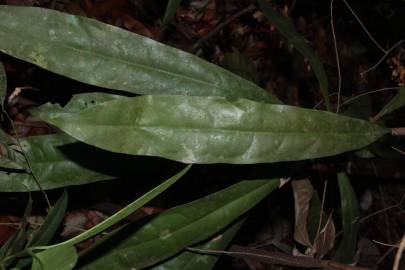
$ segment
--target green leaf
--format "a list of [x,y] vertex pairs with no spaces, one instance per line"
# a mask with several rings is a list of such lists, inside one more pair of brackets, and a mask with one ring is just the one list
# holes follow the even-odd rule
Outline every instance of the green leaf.
[[44,221],[44,222],[39,229],[34,235],[32,240],[30,246],[42,245],[46,245],[52,238],[63,220],[67,208],[68,202],[68,194],[66,188],[62,195],[55,205],[52,207]]
[[[219,258],[219,255],[201,254],[189,251],[184,251],[168,260],[151,268],[147,269],[152,270],[208,270],[212,269],[215,265]],[[228,245],[241,226],[244,220],[241,220],[232,225],[224,231],[218,235],[212,238],[208,241],[195,247],[196,248],[204,250],[224,250]]]
[[6,96],[7,90],[7,80],[5,70],[3,65],[0,61],[0,106],[3,110],[4,108],[4,104]]
[[164,16],[163,20],[163,24],[166,25],[170,23],[174,17],[176,13],[176,11],[179,6],[181,2],[181,0],[168,0],[168,2]]
[[[92,156],[90,155],[95,153],[84,144],[65,134],[54,134],[56,135],[35,136],[20,139],[24,151],[30,159],[33,170],[38,178],[43,189],[50,189],[72,185],[77,185],[115,178],[113,176],[95,171],[81,165],[81,161]],[[30,173],[18,173],[14,172],[10,173],[0,171],[0,192],[22,192],[38,190],[38,187]],[[71,160],[69,156],[77,158],[79,160]],[[20,154],[19,160],[23,161],[23,156]]]
[[294,25],[292,21],[289,17],[284,16],[275,11],[271,5],[264,0],[258,0],[259,6],[262,11],[266,16],[270,22],[276,26],[280,34],[284,36],[288,41],[292,45],[306,58],[311,65],[318,80],[320,87],[321,92],[324,98],[328,110],[331,110],[331,106],[329,98],[328,81],[324,67],[316,53],[308,44],[308,42],[300,35],[296,31]]
[[231,101],[220,97],[158,96],[141,96],[108,101],[76,113],[66,114],[38,113],[41,118],[81,141],[100,148],[115,152],[137,155],[157,156],[188,163],[235,163],[242,164],[299,160],[329,156],[364,147],[390,131],[390,130],[365,121],[322,111],[310,110],[292,106],[266,104],[243,99]]
[[138,209],[144,205],[164,191],[180,179],[191,167],[191,165],[188,165],[182,170],[158,186],[148,192],[141,197],[136,200],[122,209],[103,221],[90,229],[84,232],[79,235],[64,242],[54,245],[55,246],[64,245],[69,244],[74,245],[94,236],[105,230],[115,224],[124,219]]
[[240,97],[270,102],[279,103],[278,99],[256,85],[198,57],[119,28],[88,18],[61,13],[53,10],[29,7],[0,6],[0,51],[20,59],[24,60],[61,75],[92,85],[139,94],[173,94],[207,96],[221,96],[233,98]]
[[338,181],[341,199],[342,222],[343,224],[343,235],[342,239],[339,244],[338,248],[335,254],[334,259],[340,262],[345,263],[352,263],[355,254],[357,241],[357,237],[359,229],[359,225],[357,221],[359,214],[359,208],[356,195],[348,178],[345,173],[342,172],[338,174]]
[[[137,269],[152,265],[176,254],[186,247],[197,243],[210,237],[227,226],[259,202],[276,188],[280,184],[278,179],[272,180],[258,180],[242,181],[223,190],[209,195],[199,200],[170,209],[162,213],[140,228],[129,226],[117,232],[116,238],[112,237],[87,254],[84,259],[90,260],[92,255],[98,256],[80,269],[92,270],[113,269]],[[98,249],[104,247],[110,248],[103,256],[99,256]]]
[[405,86],[398,90],[398,93],[392,98],[388,104],[384,106],[384,107],[374,118],[375,121],[388,114],[404,106],[405,106]]
[[32,201],[31,192],[28,195],[28,200],[23,216],[22,216],[20,225],[18,229],[0,249],[0,265],[5,268],[11,264],[15,259],[14,255],[19,252],[23,250],[25,246],[27,238],[28,219],[32,211]]
[[33,264],[31,270],[56,270],[54,269],[63,270],[71,270],[75,265],[78,259],[78,255],[75,248],[71,245],[64,245],[62,246],[54,247],[40,252],[33,255],[34,261],[33,259]]

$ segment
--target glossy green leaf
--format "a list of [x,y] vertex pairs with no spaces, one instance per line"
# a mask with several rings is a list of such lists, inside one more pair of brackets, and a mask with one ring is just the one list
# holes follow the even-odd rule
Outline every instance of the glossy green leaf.
[[150,39],[92,19],[66,14],[52,10],[29,7],[0,6],[0,51],[29,62],[56,73],[82,82],[101,87],[141,94],[175,94],[205,96],[223,96],[233,98],[240,97],[278,103],[278,100],[258,86],[215,65],[207,62],[191,54],[167,46]]
[[[33,170],[38,178],[43,189],[49,189],[72,185],[76,185],[114,178],[114,176],[101,173],[85,167],[74,161],[69,158],[70,154],[76,157],[81,154],[82,158],[91,156],[92,152],[90,150],[87,155],[85,150],[89,150],[89,147],[69,136],[64,134],[54,134],[56,135],[35,136],[20,139],[24,151],[30,159]],[[37,190],[39,189],[31,174],[25,173],[9,173],[0,171],[0,192],[23,192]],[[22,163],[23,158],[21,153],[19,159]]]
[[151,190],[122,209],[90,229],[62,243],[54,245],[56,246],[69,244],[74,245],[79,243],[100,233],[127,217],[139,208],[143,206],[151,200],[153,199],[179,180],[191,167],[191,165],[188,165],[182,170],[158,186]]
[[68,202],[68,194],[66,189],[60,198],[57,202],[51,209],[45,219],[43,223],[39,229],[34,235],[32,240],[30,246],[42,245],[46,245],[52,238],[63,220],[67,208]]
[[7,89],[7,82],[5,70],[3,65],[0,61],[0,107],[2,107],[4,106],[4,102],[6,97]]
[[306,58],[311,65],[318,80],[320,87],[321,92],[324,98],[326,105],[329,111],[331,108],[330,102],[329,98],[328,81],[325,70],[322,63],[314,50],[309,46],[307,41],[299,34],[296,31],[294,25],[292,21],[289,17],[284,16],[275,11],[271,5],[264,0],[258,0],[259,7],[266,16],[269,21],[276,26],[279,33],[285,37],[288,41],[292,45]]
[[78,255],[75,248],[70,245],[63,245],[65,246],[60,246],[48,249],[35,254],[31,270],[56,270],[54,269],[63,270],[71,270],[75,265],[78,259]]
[[168,0],[168,2],[164,16],[163,20],[163,24],[166,25],[171,22],[174,17],[176,13],[176,11],[179,6],[181,2],[181,0]]
[[[79,113],[64,114],[38,113],[41,118],[81,141],[100,148],[115,152],[137,155],[157,156],[188,163],[237,163],[242,164],[299,160],[329,156],[364,147],[390,131],[390,130],[368,122],[322,111],[310,110],[292,106],[268,104],[242,99],[232,101],[219,97],[161,96],[142,96],[109,101],[84,110]],[[56,108],[56,113],[61,110]]]
[[[95,269],[99,270],[108,269],[137,269],[152,265],[176,254],[188,246],[195,244],[212,236],[250,209],[265,197],[279,185],[279,180],[253,180],[249,181],[242,181],[223,190],[209,195],[199,200],[170,209],[162,213],[140,228],[126,227],[118,232],[115,239],[110,238],[97,248],[106,247],[110,248],[101,256],[97,256],[99,250],[95,249],[86,255],[87,264],[78,268],[89,270]],[[92,254],[97,257],[91,261]],[[118,241],[120,234],[123,238]]]
[[[160,264],[147,269],[150,270],[208,270],[212,269],[215,265],[219,258],[219,255],[204,254],[200,254],[195,252],[188,251],[184,251],[172,258]],[[218,235],[217,235],[208,241],[195,247],[196,248],[204,250],[224,250],[228,246],[232,239],[239,229],[242,224],[244,220],[242,220],[237,222]]]
[[352,263],[354,258],[357,242],[357,237],[359,229],[359,225],[357,221],[359,214],[359,208],[356,195],[348,178],[345,173],[342,172],[338,174],[338,181],[340,193],[341,201],[341,206],[343,231],[343,235],[342,239],[339,244],[338,248],[335,254],[334,259],[340,262],[345,263]]
[[405,86],[398,90],[398,93],[392,98],[388,104],[384,106],[384,107],[374,118],[375,120],[379,119],[384,116],[404,106],[405,106]]

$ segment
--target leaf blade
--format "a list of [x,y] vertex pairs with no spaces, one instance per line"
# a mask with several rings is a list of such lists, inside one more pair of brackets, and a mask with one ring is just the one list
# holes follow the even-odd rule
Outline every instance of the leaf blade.
[[[159,215],[144,226],[134,232],[119,243],[113,249],[102,256],[79,268],[88,270],[97,269],[116,269],[141,268],[152,265],[172,256],[180,251],[185,247],[199,242],[206,239],[225,227],[238,217],[247,211],[275,189],[279,184],[279,180],[273,180],[257,180],[243,181],[218,192],[209,195],[201,199],[168,210]],[[128,232],[124,231],[124,234],[128,236]]]
[[176,11],[179,6],[181,2],[181,0],[169,0],[167,5],[163,20],[163,24],[166,25],[170,23],[174,17],[176,13]]
[[101,22],[83,17],[65,14],[51,10],[27,7],[0,6],[0,39],[4,42],[0,43],[0,51],[20,59],[27,61],[58,74],[89,84],[115,90],[120,90],[138,94],[175,94],[208,96],[212,95],[225,96],[231,98],[243,97],[258,100],[279,103],[278,99],[274,97],[256,85],[221,68],[205,61],[193,55],[162,44],[152,40]]
[[[299,160],[333,155],[363,147],[389,132],[389,130],[368,122],[331,113],[283,105],[266,104],[243,99],[231,101],[220,97],[160,96],[141,96],[110,101],[87,109],[76,114],[54,115],[50,113],[38,113],[40,117],[81,141],[110,151],[136,155],[158,156],[186,163],[228,163],[243,164]],[[119,138],[123,140],[109,140],[105,138]],[[126,111],[125,117],[122,116],[122,110]]]
[[359,208],[356,195],[349,180],[347,176],[344,172],[338,173],[338,181],[341,199],[342,218],[343,228],[343,237],[340,243],[334,257],[335,260],[345,263],[351,263],[355,254],[357,242],[357,236],[359,229],[359,225],[357,221],[359,214]]

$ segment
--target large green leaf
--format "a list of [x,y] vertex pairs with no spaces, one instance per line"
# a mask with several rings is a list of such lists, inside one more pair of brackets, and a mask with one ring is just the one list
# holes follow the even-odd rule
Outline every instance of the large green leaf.
[[404,106],[405,106],[405,86],[398,90],[398,92],[390,101],[374,118],[375,120],[379,119],[385,115],[390,113]]
[[76,113],[60,114],[60,109],[56,105],[53,113],[49,107],[46,112],[38,113],[41,118],[55,125],[67,133],[81,141],[110,151],[138,155],[158,156],[187,163],[238,163],[242,164],[253,163],[287,161],[315,158],[333,155],[364,147],[390,131],[367,121],[350,118],[327,112],[305,109],[291,106],[266,104],[243,99],[231,101],[220,97],[162,96],[144,96],[107,101]]
[[[111,237],[106,241],[90,252],[84,258],[88,262],[78,269],[94,270],[108,269],[137,269],[149,266],[172,256],[183,250],[187,246],[192,245],[206,239],[225,227],[260,201],[279,185],[279,180],[252,180],[250,181],[243,181],[237,184],[193,202],[176,207],[162,213],[140,228],[135,228],[128,226],[117,233],[115,238]],[[103,246],[109,249],[100,257],[100,250]],[[94,254],[94,260],[90,260]]]
[[310,63],[319,82],[321,92],[324,98],[328,110],[332,109],[331,108],[329,97],[328,85],[328,81],[325,70],[322,63],[314,50],[309,46],[307,41],[299,34],[296,31],[294,25],[292,21],[289,17],[284,16],[275,11],[271,5],[264,0],[258,0],[260,8],[272,24],[276,26],[281,35],[283,35],[303,56],[307,58],[309,63]]
[[163,20],[163,24],[166,25],[171,22],[176,13],[176,11],[179,6],[181,2],[181,0],[168,0],[168,2],[164,16]]
[[357,221],[359,217],[359,208],[356,195],[353,189],[349,179],[345,173],[342,172],[338,174],[338,181],[340,193],[341,201],[342,220],[343,230],[343,235],[342,239],[339,244],[338,248],[335,254],[334,259],[340,262],[345,263],[352,263],[355,255],[357,243],[357,237],[359,229],[359,225]]
[[[208,270],[212,269],[218,260],[220,255],[205,254],[201,254],[194,252],[188,251],[184,251],[168,260],[151,268],[148,268],[148,270]],[[237,222],[228,228],[223,232],[209,240],[195,247],[202,250],[224,250],[228,245],[241,226],[244,220],[242,220]]]
[[221,68],[190,54],[116,27],[83,17],[70,15],[52,10],[29,7],[0,6],[0,51],[29,62],[51,71],[82,82],[97,86],[140,94],[176,94],[210,96],[240,97],[271,102],[279,102],[276,98],[256,85]]
[[[37,136],[20,139],[24,151],[30,159],[33,170],[38,178],[43,189],[49,189],[72,185],[76,185],[114,178],[114,176],[98,172],[80,165],[80,160],[74,161],[69,158],[70,155],[77,157],[81,156],[82,159],[92,154],[91,148],[69,136],[64,134],[57,134],[53,135]],[[21,192],[38,190],[39,188],[31,174],[27,173],[8,172],[0,171],[0,192]],[[23,158],[20,153],[21,161]]]

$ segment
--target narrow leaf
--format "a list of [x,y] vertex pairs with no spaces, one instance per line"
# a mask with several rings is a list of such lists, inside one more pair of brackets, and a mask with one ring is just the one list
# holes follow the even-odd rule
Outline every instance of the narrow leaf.
[[76,250],[73,246],[69,245],[63,245],[65,246],[60,246],[48,249],[35,254],[34,256],[33,264],[31,270],[56,270],[54,269],[63,270],[71,270],[75,265],[77,261],[78,257]]
[[300,35],[296,31],[293,23],[290,18],[282,15],[275,11],[271,5],[264,0],[258,0],[259,6],[262,11],[266,16],[270,22],[276,26],[280,34],[284,36],[310,63],[318,80],[320,87],[321,92],[324,98],[328,110],[331,110],[330,99],[329,101],[328,81],[324,67],[316,53],[308,44],[308,42]]
[[405,86],[398,90],[398,93],[392,98],[388,104],[384,106],[384,107],[374,118],[374,120],[377,120],[386,115],[404,106],[405,106]]
[[357,221],[359,214],[359,208],[356,195],[353,190],[352,186],[346,174],[342,172],[338,174],[338,181],[341,199],[342,222],[343,224],[343,235],[342,239],[339,244],[338,248],[335,254],[334,259],[340,262],[345,263],[352,263],[355,253],[358,233],[359,229],[359,225]]
[[[189,251],[184,251],[172,258],[154,267],[147,269],[152,270],[208,270],[212,269],[215,265],[219,258],[219,255],[205,254],[201,254]],[[224,250],[228,245],[241,226],[244,220],[242,220],[237,222],[228,228],[223,232],[204,243],[195,247],[203,250]]]
[[[35,136],[20,139],[24,152],[29,156],[33,170],[38,178],[43,189],[51,189],[65,186],[82,184],[114,178],[114,176],[101,173],[85,167],[80,164],[81,158],[89,157],[92,153],[91,148],[69,136],[64,134],[54,134],[56,135]],[[38,187],[31,174],[25,173],[9,173],[0,171],[0,192],[22,192],[38,190]],[[79,159],[75,161],[70,159],[69,154]],[[21,153],[18,159],[23,160]]]
[[39,117],[56,126],[77,139],[91,145],[115,152],[137,155],[157,156],[188,163],[235,163],[242,164],[298,160],[330,156],[364,147],[390,131],[390,130],[368,122],[331,113],[290,106],[266,104],[243,99],[231,101],[221,97],[159,96],[141,96],[108,101],[84,110],[79,113],[66,114],[38,113]]
[[30,246],[41,245],[46,245],[51,240],[58,228],[62,221],[67,208],[68,202],[68,194],[66,189],[60,198],[54,206],[50,210],[48,214],[43,223],[39,229],[34,235],[32,240]]
[[256,85],[198,57],[119,28],[88,18],[66,14],[53,10],[29,7],[0,6],[0,51],[20,59],[24,60],[61,75],[89,84],[115,90],[121,90],[138,94],[173,94],[207,96],[221,96],[233,98],[240,97],[263,101],[279,103],[277,99]]
[[309,238],[307,227],[307,220],[309,207],[313,192],[313,188],[311,182],[307,179],[303,179],[301,180],[293,181],[292,183],[294,196],[295,214],[295,220],[294,239],[299,243],[308,247],[312,246],[311,242]]
[[166,25],[170,23],[174,17],[176,13],[176,11],[179,6],[181,2],[181,0],[168,0],[168,2],[164,16],[163,20],[163,24]]
[[55,246],[63,245],[68,244],[74,245],[94,236],[105,230],[115,224],[124,219],[138,209],[144,205],[164,191],[179,180],[191,167],[191,165],[188,165],[182,170],[158,186],[148,192],[116,213],[95,226],[79,235]]
[[78,268],[89,270],[95,269],[99,270],[106,269],[137,269],[152,265],[176,254],[188,246],[195,244],[212,236],[250,209],[265,197],[279,185],[279,180],[252,180],[250,181],[243,181],[237,184],[193,202],[176,207],[162,213],[140,228],[134,228],[130,226],[120,231],[117,237],[124,237],[119,240],[111,238],[98,247],[111,247],[103,256],[97,256],[93,261],[91,256],[99,254],[97,248],[86,255],[88,264]]

